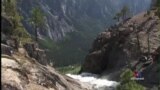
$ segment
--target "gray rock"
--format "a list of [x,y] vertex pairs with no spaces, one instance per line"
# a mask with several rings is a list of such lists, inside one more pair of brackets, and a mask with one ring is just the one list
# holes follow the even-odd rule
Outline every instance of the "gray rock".
[[13,48],[7,45],[1,43],[1,54],[11,55],[9,56],[11,56],[13,52]]
[[38,48],[38,45],[34,43],[28,43],[24,45],[24,47],[26,50],[29,56],[36,59],[38,62],[44,65],[46,65],[48,63],[47,60],[46,54],[44,50]]
[[20,55],[14,54],[13,57],[6,56],[2,56],[1,60],[2,64],[1,63],[2,76],[1,74],[2,80],[1,79],[2,85],[1,83],[2,90],[92,90],[89,86],[64,75],[59,74],[53,67],[47,66],[42,65],[33,59],[29,57],[27,57],[27,58]]

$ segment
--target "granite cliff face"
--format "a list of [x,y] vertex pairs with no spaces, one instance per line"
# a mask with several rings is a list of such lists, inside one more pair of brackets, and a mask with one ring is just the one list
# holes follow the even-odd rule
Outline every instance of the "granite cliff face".
[[[151,12],[147,14],[146,12],[137,15],[132,18],[130,18],[119,24],[113,26],[109,28],[105,31],[99,34],[97,38],[94,40],[92,48],[91,48],[89,53],[86,57],[85,61],[82,67],[82,71],[84,72],[101,73],[104,71],[111,71],[120,70],[128,65],[128,63],[134,64],[132,63],[134,63],[138,60],[141,55],[147,55],[149,54],[154,56],[152,57],[156,57],[155,59],[155,63],[148,67],[143,73],[146,79],[143,83],[148,84],[153,84],[153,83],[157,84],[159,83],[158,74],[158,59],[160,52],[159,50],[160,46],[160,19],[156,16],[155,16],[153,11],[149,11]],[[148,74],[146,73],[150,73],[150,75]]]
[[12,56],[2,55],[1,60],[1,67],[2,73],[1,78],[2,78],[1,82],[2,90],[91,90],[91,87],[88,85],[75,80],[67,76],[59,74],[55,69],[49,66],[44,66],[38,63],[36,60],[29,57],[26,57],[22,54],[15,52],[17,53],[12,54]]
[[[19,2],[19,9],[22,14],[24,17],[24,21],[23,21],[25,26],[29,32],[33,34],[33,32],[32,28],[27,19],[28,18],[30,17],[32,7],[39,6],[42,10],[45,15],[46,15],[46,19],[44,27],[39,33],[40,37],[46,36],[55,41],[63,39],[64,36],[66,36],[66,33],[69,32],[77,31],[82,30],[77,26],[81,26],[81,28],[85,27],[85,25],[89,25],[90,23],[88,22],[97,22],[94,24],[96,27],[100,27],[96,24],[98,24],[104,28],[105,25],[109,25],[113,23],[114,22],[112,19],[116,12],[120,10],[123,6],[123,5],[127,4],[131,10],[131,15],[138,13],[147,9],[150,7],[151,0],[119,0],[121,1],[113,0],[60,0],[62,1],[56,0],[31,0],[22,0],[20,4]],[[93,31],[94,30],[90,31],[93,32]],[[109,21],[111,22],[106,22]]]
[[[87,71],[95,73],[101,72],[102,70],[109,69],[119,68],[124,66],[127,60],[132,61],[133,61],[138,59],[139,53],[144,54],[148,53],[148,36],[149,34],[149,39],[150,53],[152,53],[160,46],[159,29],[159,19],[157,16],[156,17],[152,11],[149,16],[145,13],[142,13],[117,25],[113,26],[109,28],[104,32],[100,33],[93,43],[93,45],[89,53],[86,57],[86,59],[83,68],[84,71]],[[139,42],[137,41],[137,37],[138,35]],[[139,44],[139,45],[137,44],[138,42]]]

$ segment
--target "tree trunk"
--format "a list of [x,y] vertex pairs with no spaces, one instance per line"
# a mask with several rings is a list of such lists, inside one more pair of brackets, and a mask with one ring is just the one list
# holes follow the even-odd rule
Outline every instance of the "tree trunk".
[[137,50],[138,48],[137,52],[138,50],[137,54],[140,55],[141,55],[141,48],[139,38],[137,27],[138,26],[134,26],[135,31],[137,40]]
[[35,28],[35,41],[38,42],[38,29],[36,25]]
[[137,32],[136,31],[137,42],[139,53],[141,53],[141,49],[140,45],[139,36]]
[[149,31],[148,34],[146,35],[148,35],[147,39],[148,43],[148,56],[150,53],[150,46],[149,35]]
[[15,49],[18,50],[18,46],[19,48],[18,43],[17,39],[14,39],[15,45]]

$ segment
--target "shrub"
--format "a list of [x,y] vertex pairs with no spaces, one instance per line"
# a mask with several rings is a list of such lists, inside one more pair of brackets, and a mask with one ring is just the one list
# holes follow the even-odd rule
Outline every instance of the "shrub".
[[121,76],[121,83],[117,88],[117,90],[144,90],[145,88],[141,85],[137,83],[135,83],[137,82],[130,79],[133,77],[133,73],[130,69],[126,69],[121,75],[120,78]]

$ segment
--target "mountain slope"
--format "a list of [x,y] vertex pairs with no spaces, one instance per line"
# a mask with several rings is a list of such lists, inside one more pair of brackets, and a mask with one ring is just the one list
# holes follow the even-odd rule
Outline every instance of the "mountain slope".
[[[149,0],[125,0],[118,1],[116,0],[80,0],[82,1],[76,0],[60,0],[62,1],[56,0],[38,0],[34,1],[30,0],[22,0],[19,7],[24,18],[29,18],[31,13],[32,12],[30,12],[33,7],[38,6],[40,7],[46,16],[45,28],[45,31],[40,32],[40,35],[44,35],[54,40],[59,40],[63,38],[66,34],[68,32],[76,31],[80,29],[76,27],[76,24],[81,25],[79,24],[83,23],[88,25],[89,23],[90,22],[86,23],[86,21],[93,20],[93,22],[96,21],[100,21],[100,24],[106,24],[107,22],[105,21],[110,20],[113,21],[111,22],[107,24],[110,24],[114,21],[112,20],[113,16],[113,15],[123,7],[123,5],[127,4],[131,10],[132,13],[130,14],[135,14],[147,9],[148,8],[149,8],[151,1]],[[31,27],[27,21],[24,21],[26,28],[31,28]],[[32,33],[32,29],[26,29],[28,30]],[[142,3],[143,3],[143,5],[139,4]]]
[[82,63],[84,59],[84,57],[87,53],[89,48],[91,45],[91,43],[98,33],[102,31],[107,27],[115,22],[113,18],[116,12],[120,11],[120,10],[124,5],[128,5],[131,11],[131,16],[140,12],[146,10],[150,7],[151,0],[98,0],[46,0],[22,0],[22,1],[19,5],[19,9],[23,16],[24,16],[24,20],[23,21],[24,25],[30,33],[34,36],[34,31],[28,21],[28,18],[30,18],[31,12],[30,12],[33,7],[38,6],[39,6],[45,15],[46,17],[45,24],[43,29],[39,31],[39,36],[41,39],[40,38],[39,42],[42,47],[43,48],[48,49],[48,54],[47,54],[51,62],[54,62],[57,66],[70,65],[68,64]]

